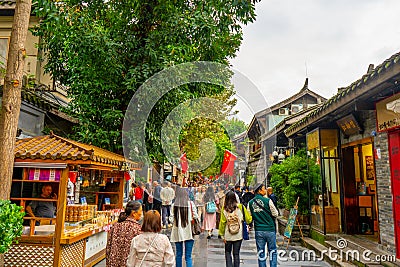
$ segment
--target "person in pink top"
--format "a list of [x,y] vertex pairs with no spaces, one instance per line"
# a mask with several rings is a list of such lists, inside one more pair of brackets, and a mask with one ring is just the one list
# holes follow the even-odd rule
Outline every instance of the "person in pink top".
[[216,207],[219,203],[219,198],[215,195],[214,190],[212,186],[209,186],[207,189],[205,194],[203,198],[203,202],[205,206],[205,210],[206,212],[204,216],[203,224],[202,229],[208,232],[207,240],[208,238],[209,240],[212,236],[212,232],[216,227],[216,210],[215,212],[211,212],[207,209],[207,205],[213,203]]

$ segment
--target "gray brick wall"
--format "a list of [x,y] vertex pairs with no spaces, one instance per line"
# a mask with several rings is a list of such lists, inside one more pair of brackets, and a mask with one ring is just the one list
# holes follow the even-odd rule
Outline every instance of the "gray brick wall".
[[375,166],[377,178],[377,192],[379,215],[379,223],[381,244],[380,247],[390,252],[395,254],[395,244],[394,223],[393,214],[392,197],[391,180],[389,160],[388,141],[388,137],[387,133],[377,133],[377,135],[374,139],[375,147],[376,149],[380,149],[381,153],[381,159],[377,159],[375,162]]

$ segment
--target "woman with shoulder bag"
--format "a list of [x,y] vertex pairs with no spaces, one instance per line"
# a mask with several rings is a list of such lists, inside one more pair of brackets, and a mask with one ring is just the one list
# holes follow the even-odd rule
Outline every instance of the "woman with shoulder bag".
[[[240,264],[240,252],[241,244],[243,239],[244,233],[248,229],[244,229],[243,222],[244,221],[248,224],[252,222],[252,217],[249,211],[241,204],[237,202],[236,194],[232,191],[229,191],[226,195],[224,205],[221,211],[221,217],[219,227],[219,235],[222,237],[225,244],[225,259],[227,267],[238,267]],[[233,253],[233,264],[232,261],[232,251]]]
[[192,251],[194,243],[194,237],[192,231],[192,219],[198,219],[198,216],[195,204],[189,200],[189,196],[187,190],[181,187],[177,187],[175,194],[175,201],[171,208],[171,212],[170,221],[173,222],[171,232],[171,236],[170,240],[175,243],[176,249],[176,267],[182,267],[183,250],[185,250],[185,257],[186,267],[192,267]]
[[213,229],[217,228],[216,227],[216,213],[217,205],[219,204],[219,200],[217,196],[215,195],[214,190],[212,186],[209,186],[206,191],[205,196],[204,194],[203,200],[205,207],[205,211],[206,211],[203,222],[203,230],[209,231],[208,232],[207,240],[208,238],[209,240],[212,236]]
[[108,234],[106,250],[106,267],[121,267],[126,266],[126,262],[129,254],[129,250],[131,242],[133,238],[141,233],[141,226],[139,223],[142,217],[142,204],[137,201],[129,201],[126,206],[125,211],[121,213],[119,217],[118,222],[114,224]]
[[167,267],[174,266],[175,258],[171,244],[167,236],[163,234],[160,234],[161,228],[161,217],[158,211],[152,210],[146,212],[144,218],[142,228],[142,234],[132,239],[129,255],[127,261],[127,267],[160,267],[164,266]]

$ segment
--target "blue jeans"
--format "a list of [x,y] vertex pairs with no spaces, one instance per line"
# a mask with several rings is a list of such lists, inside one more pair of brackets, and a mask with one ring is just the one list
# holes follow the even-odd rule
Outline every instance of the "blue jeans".
[[176,250],[176,267],[182,267],[183,246],[183,243],[185,244],[185,257],[186,267],[192,267],[192,251],[194,243],[194,240],[187,240],[183,242],[180,242],[175,242]]
[[170,215],[170,211],[171,205],[162,205],[162,224],[166,226],[169,224],[168,219]]
[[[266,261],[267,257],[269,257],[270,263],[270,267],[276,267],[277,265],[277,255],[276,238],[276,234],[275,232],[263,231],[255,231],[255,237],[257,250],[258,262],[258,266],[261,267],[266,267]],[[265,251],[266,243],[268,248],[268,254],[266,258]]]

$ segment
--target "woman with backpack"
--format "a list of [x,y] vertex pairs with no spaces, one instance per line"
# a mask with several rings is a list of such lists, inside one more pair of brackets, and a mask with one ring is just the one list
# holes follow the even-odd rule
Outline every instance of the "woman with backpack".
[[[252,217],[249,211],[242,204],[238,203],[235,193],[232,191],[228,191],[225,197],[225,200],[223,208],[221,211],[221,215],[219,227],[219,234],[222,238],[225,244],[225,258],[227,267],[238,267],[240,264],[240,251],[241,245],[243,238],[243,220],[245,220],[247,224],[251,223]],[[233,264],[232,261],[232,250],[233,252]]]
[[194,237],[192,233],[192,221],[199,218],[197,212],[194,202],[190,201],[187,189],[177,186],[175,193],[175,199],[174,203],[171,208],[171,213],[170,220],[173,224],[171,231],[170,241],[175,243],[176,251],[176,267],[182,267],[182,259],[184,253],[185,257],[186,267],[192,267],[192,251],[194,243]]
[[217,206],[219,202],[219,198],[215,195],[214,190],[212,186],[209,186],[206,191],[203,198],[203,202],[205,206],[205,210],[206,212],[204,216],[203,224],[202,229],[208,231],[208,234],[207,239],[210,239],[212,236],[212,232],[215,227],[216,229],[216,218]]

